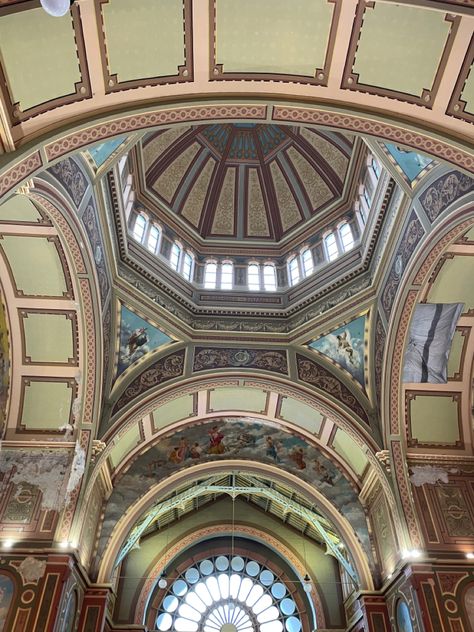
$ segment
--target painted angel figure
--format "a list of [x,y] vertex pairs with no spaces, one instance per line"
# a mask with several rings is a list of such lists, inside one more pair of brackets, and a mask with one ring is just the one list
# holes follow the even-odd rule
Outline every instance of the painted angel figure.
[[148,342],[147,328],[142,327],[133,331],[128,340],[126,344],[127,348],[127,354],[129,357],[140,347],[144,345]]
[[356,366],[359,364],[359,356],[357,350],[354,348],[351,337],[350,332],[346,329],[343,333],[336,335],[337,345],[337,350],[338,354],[346,358],[346,359],[351,365]]

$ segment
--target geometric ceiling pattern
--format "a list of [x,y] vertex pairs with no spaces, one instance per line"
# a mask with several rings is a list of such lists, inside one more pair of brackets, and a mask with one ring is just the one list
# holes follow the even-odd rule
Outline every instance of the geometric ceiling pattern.
[[255,238],[279,242],[292,230],[313,217],[319,217],[326,208],[341,199],[352,150],[352,140],[340,133],[285,126],[238,123],[178,128],[149,134],[142,141],[145,182],[149,192],[164,206],[180,217],[202,237]]
[[[17,587],[9,593],[25,629],[47,629],[54,611],[56,629],[99,629],[144,628],[146,606],[161,607],[158,579],[166,570],[178,573],[221,552],[210,549],[233,533],[243,555],[267,568],[280,555],[301,591],[307,574],[314,588],[316,617],[304,611],[303,630],[360,628],[368,598],[383,632],[389,632],[400,603],[405,599],[414,632],[425,629],[424,617],[440,616],[433,628],[467,630],[471,620],[457,599],[474,581],[474,570],[466,556],[474,551],[474,486],[472,407],[474,217],[472,179],[474,27],[470,2],[321,0],[208,0],[109,0],[77,0],[64,18],[48,18],[37,2],[0,0],[0,400],[2,429],[0,459],[0,574]],[[164,260],[179,227],[189,246],[206,242],[200,254],[236,252],[236,280],[244,266],[245,246],[285,255],[317,237],[348,210],[359,231],[353,248],[284,293],[228,291],[228,302],[176,273]],[[415,308],[421,304],[463,304],[450,346],[445,382],[402,382],[403,361]],[[156,256],[128,238],[131,209],[120,198],[122,156],[129,151],[136,203],[149,207],[163,225],[163,250]],[[373,210],[363,219],[361,177],[370,151],[376,158]],[[119,567],[116,562],[133,528],[164,502],[173,509],[151,522]],[[361,591],[355,593],[338,555],[324,555],[327,541],[317,523],[347,555]],[[26,583],[20,569],[27,555],[44,574]],[[11,613],[0,612],[0,628],[16,629]],[[219,489],[194,496],[197,486],[211,479]],[[406,555],[416,551],[424,564],[414,565]],[[66,620],[67,599],[74,594],[71,619]],[[462,565],[459,590],[453,578]]]

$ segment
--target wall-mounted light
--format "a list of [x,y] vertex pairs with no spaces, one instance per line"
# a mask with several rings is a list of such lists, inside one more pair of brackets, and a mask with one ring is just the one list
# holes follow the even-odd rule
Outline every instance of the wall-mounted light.
[[2,548],[7,549],[9,549],[13,547],[14,543],[14,541],[10,539],[7,539],[2,542]]
[[473,552],[469,552],[465,554],[465,556],[467,559],[474,560],[474,554]]
[[43,8],[48,14],[54,17],[60,17],[65,15],[69,10],[75,0],[40,0]]

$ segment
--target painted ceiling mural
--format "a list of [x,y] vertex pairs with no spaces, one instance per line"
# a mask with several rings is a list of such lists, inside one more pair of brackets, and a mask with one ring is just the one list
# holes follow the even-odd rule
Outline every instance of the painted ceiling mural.
[[97,168],[101,167],[120,146],[127,138],[122,136],[93,146],[88,150],[88,154],[89,154],[94,163]]
[[419,182],[436,164],[431,157],[420,154],[403,148],[393,144],[387,143],[382,145],[392,164],[396,166],[397,170],[404,178],[409,185],[413,186]]
[[250,238],[279,241],[292,229],[322,212],[328,206],[341,198],[353,148],[353,139],[345,134],[326,130],[251,123],[228,123],[193,127],[185,127],[149,133],[141,142],[147,192],[161,204],[180,217],[203,237]]
[[192,425],[171,435],[164,436],[158,444],[139,457],[119,479],[107,504],[100,541],[100,551],[104,546],[113,529],[126,510],[154,485],[179,470],[199,463],[232,459],[239,459],[273,465],[297,476],[311,485],[330,501],[351,524],[370,561],[372,556],[364,509],[358,498],[358,493],[350,482],[332,462],[306,440],[267,423],[263,424],[252,418],[228,418],[208,420],[204,423]]
[[322,336],[311,342],[308,346],[313,349],[324,355],[346,371],[360,384],[362,388],[365,388],[364,369],[366,325],[366,315],[363,315],[335,329],[328,334]]
[[116,377],[119,377],[122,373],[136,362],[155,350],[165,345],[175,341],[155,325],[143,318],[121,303],[120,308],[119,346],[117,358],[117,362]]

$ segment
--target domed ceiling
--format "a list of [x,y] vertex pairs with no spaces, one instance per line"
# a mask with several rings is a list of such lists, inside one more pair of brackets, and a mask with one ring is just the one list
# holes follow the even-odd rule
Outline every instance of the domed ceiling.
[[269,124],[227,123],[174,129],[150,133],[142,140],[144,179],[148,191],[161,208],[167,209],[179,217],[203,238],[240,239],[246,238],[278,242],[294,229],[316,217],[339,202],[343,193],[353,148],[351,137],[341,133]]

